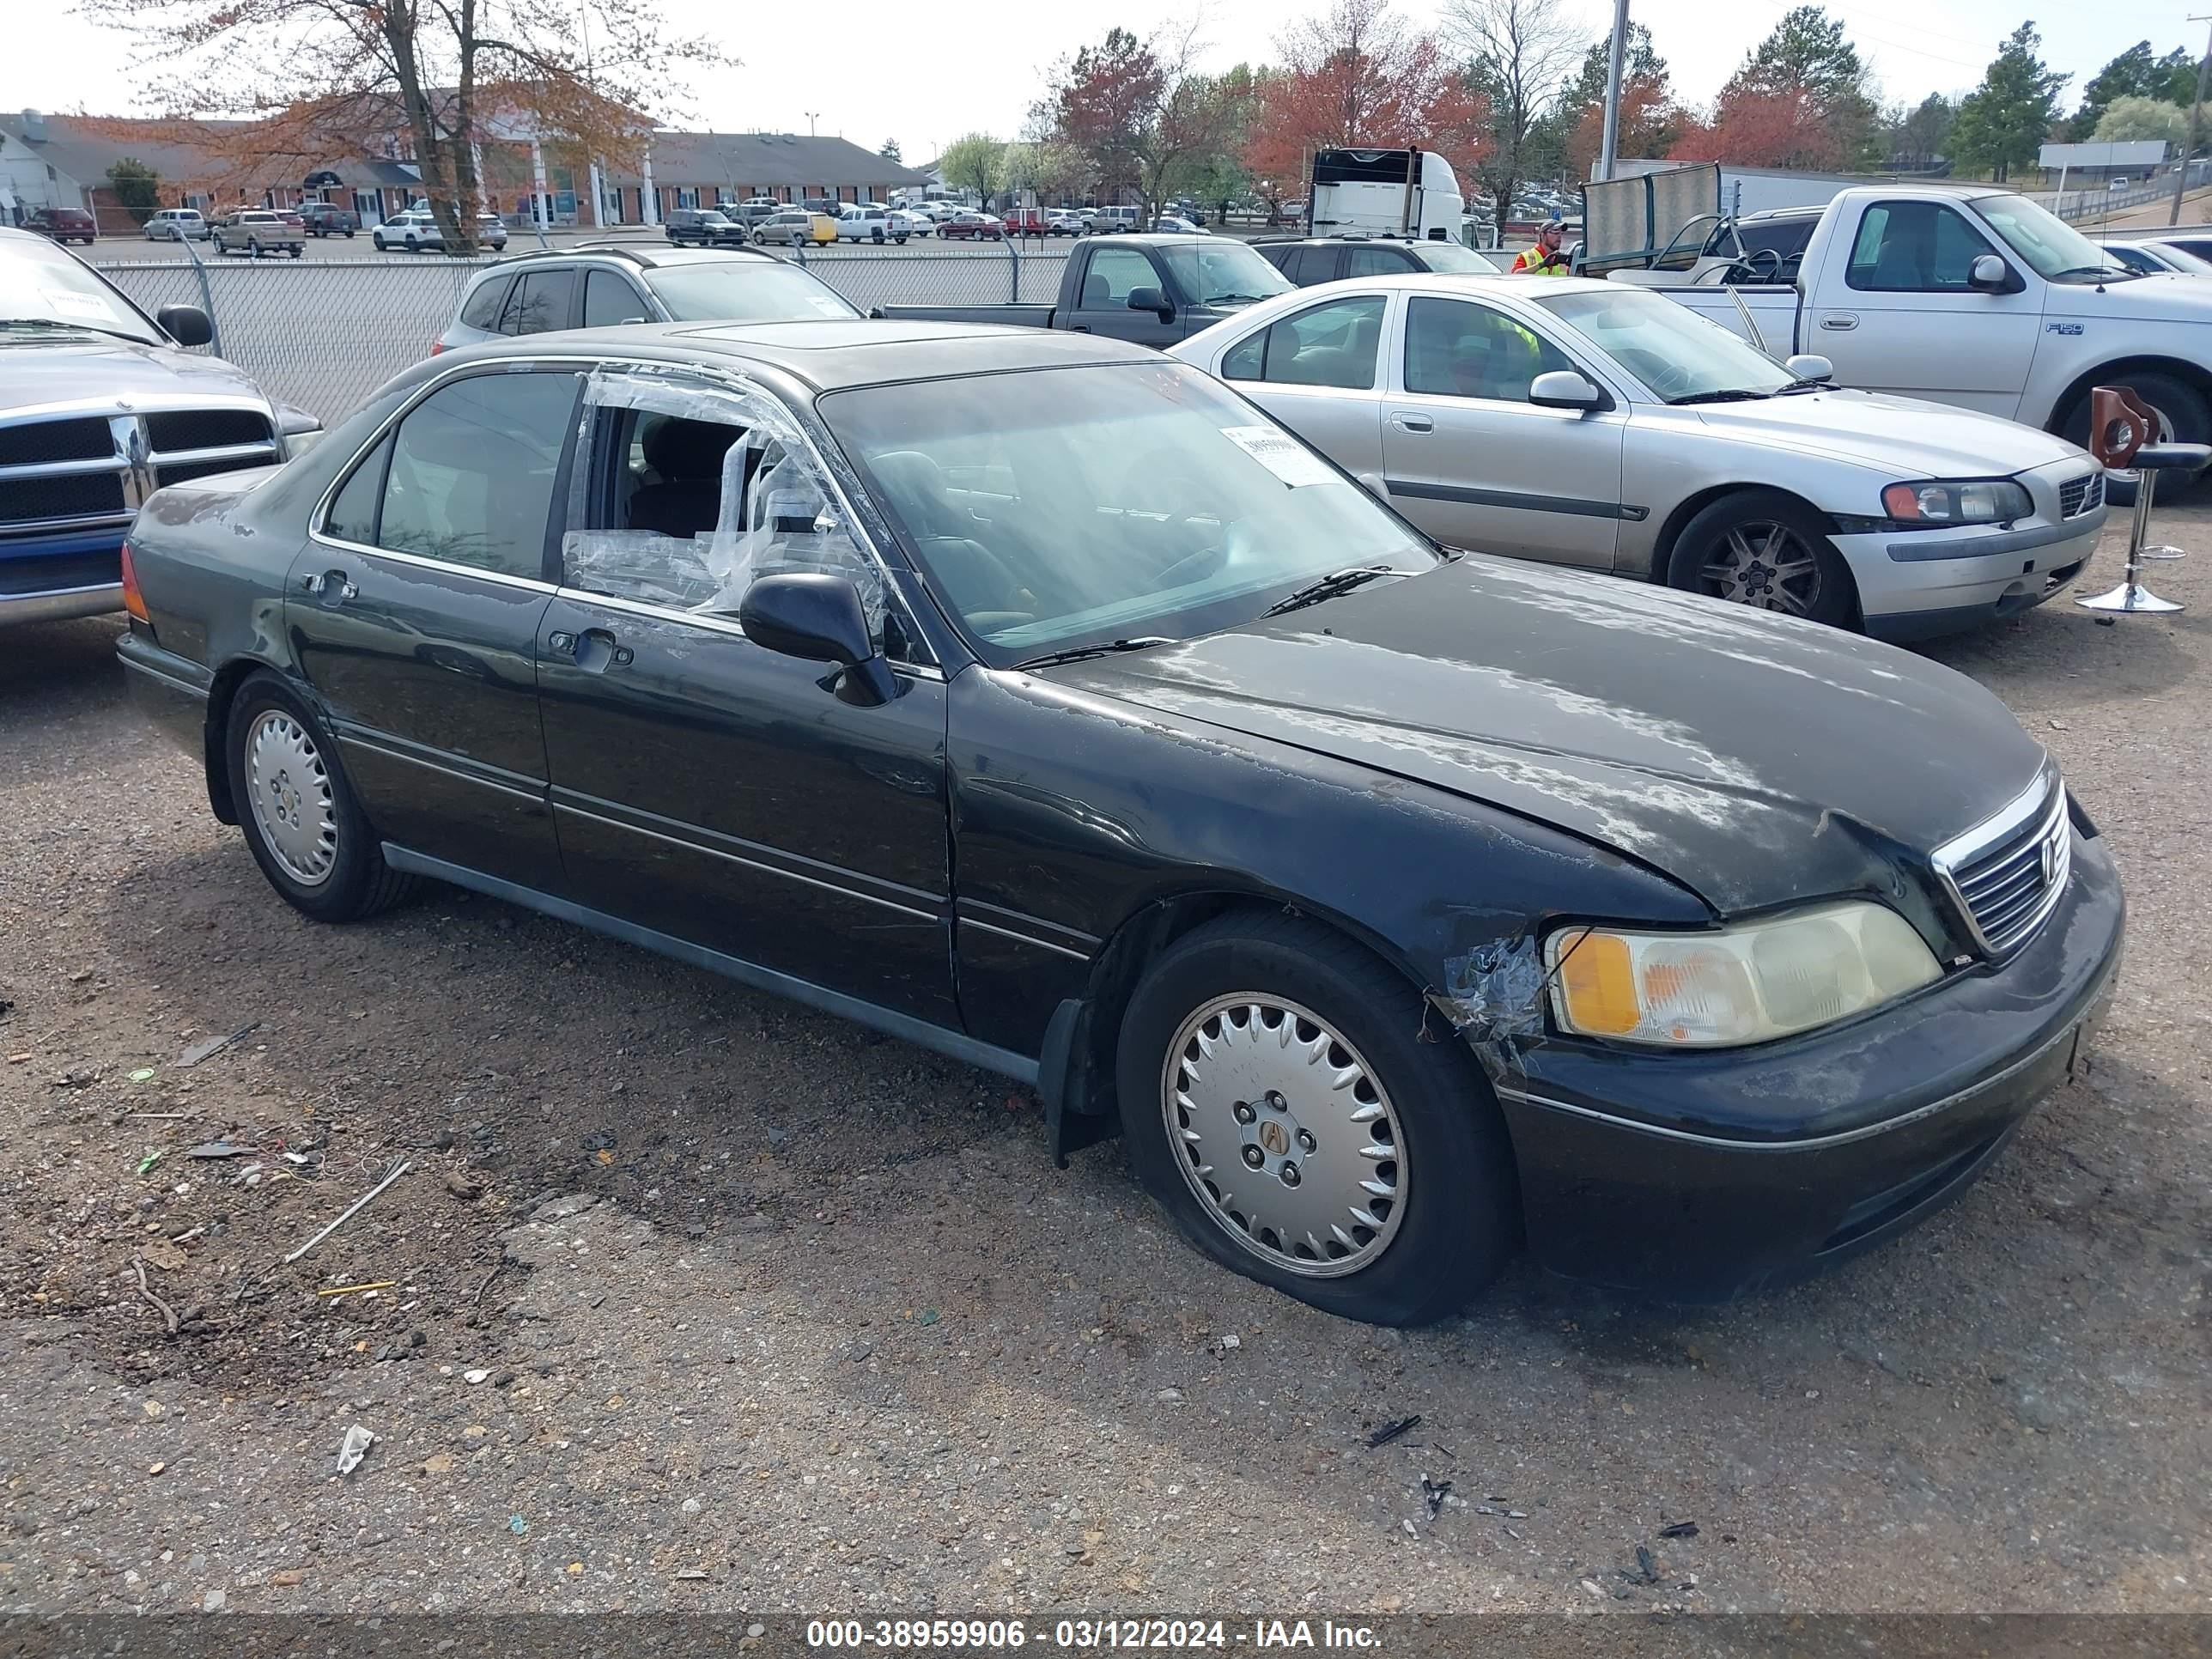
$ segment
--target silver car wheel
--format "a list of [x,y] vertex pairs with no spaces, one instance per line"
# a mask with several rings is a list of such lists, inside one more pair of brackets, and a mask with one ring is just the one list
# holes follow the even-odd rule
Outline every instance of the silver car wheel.
[[269,708],[258,716],[246,735],[245,760],[250,805],[264,844],[286,875],[302,886],[315,887],[328,879],[336,866],[338,843],[333,788],[328,769],[310,733],[294,716],[282,708]]
[[1820,600],[1821,569],[1815,552],[1787,526],[1776,522],[1754,520],[1733,526],[1710,554],[1699,574],[1704,592],[1729,600],[1800,617],[1811,616]]
[[1387,1093],[1356,1048],[1310,1010],[1266,993],[1240,992],[1211,1000],[1183,1021],[1165,1057],[1161,1088],[1164,1125],[1178,1167],[1200,1206],[1242,1249],[1273,1267],[1303,1277],[1338,1278],[1371,1266],[1392,1243],[1402,1220],[1409,1179],[1402,1134]]

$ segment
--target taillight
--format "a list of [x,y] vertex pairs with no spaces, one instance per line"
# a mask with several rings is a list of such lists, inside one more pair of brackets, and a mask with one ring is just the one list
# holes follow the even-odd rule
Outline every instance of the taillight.
[[137,579],[131,547],[126,541],[120,549],[120,576],[125,611],[133,618],[151,626],[149,615]]
[[443,341],[441,339],[433,343],[429,355],[434,356],[441,354],[446,348]]

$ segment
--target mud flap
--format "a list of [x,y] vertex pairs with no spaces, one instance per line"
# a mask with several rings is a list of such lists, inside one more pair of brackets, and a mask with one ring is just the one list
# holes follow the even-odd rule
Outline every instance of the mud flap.
[[1097,1072],[1091,1063],[1091,1004],[1078,999],[1066,999],[1059,1004],[1047,1026],[1039,1061],[1037,1088],[1043,1104],[1050,1149],[1056,1168],[1069,1168],[1069,1154],[1120,1134],[1120,1114],[1099,1104]]

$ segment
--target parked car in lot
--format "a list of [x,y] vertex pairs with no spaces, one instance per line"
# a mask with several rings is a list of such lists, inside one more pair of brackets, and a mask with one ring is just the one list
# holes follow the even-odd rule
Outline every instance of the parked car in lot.
[[82,209],[52,207],[34,209],[24,222],[23,228],[61,244],[76,241],[89,246],[94,243],[98,234],[96,222],[90,213]]
[[2185,250],[2179,243],[2148,238],[2138,240],[2108,239],[2097,241],[2096,246],[2112,263],[2135,275],[2179,274],[2194,275],[2212,274],[2212,262]]
[[668,211],[662,224],[666,240],[673,246],[741,246],[749,240],[749,227],[719,210],[677,208]]
[[1048,217],[1042,210],[1031,208],[1008,209],[1000,217],[1000,227],[1006,234],[1031,236],[1041,236],[1048,234],[1050,228]]
[[337,234],[350,240],[360,229],[360,217],[353,209],[336,204],[312,200],[302,204],[298,210],[303,227],[310,234],[319,238]]
[[914,237],[927,237],[937,229],[937,221],[928,214],[910,209],[895,209],[890,211],[890,219],[902,225],[908,235]]
[[586,245],[573,249],[529,254],[495,265],[474,276],[463,295],[455,319],[432,348],[432,355],[485,341],[575,328],[595,328],[640,323],[849,319],[860,313],[812,274],[790,262],[749,249],[656,250],[624,244]]
[[123,608],[118,553],[134,509],[159,487],[204,474],[275,463],[313,441],[319,423],[301,410],[277,408],[243,372],[222,360],[185,352],[210,340],[210,319],[197,306],[169,305],[151,318],[78,258],[29,232],[0,228],[0,292],[9,295],[0,330],[0,626],[95,615]]
[[1036,1085],[1057,1151],[1120,1129],[1134,1169],[1190,1240],[1228,1267],[1340,1316],[1409,1323],[1462,1306],[1524,1244],[1544,1265],[1617,1284],[1725,1296],[1771,1285],[1893,1237],[1959,1194],[2082,1055],[2120,955],[2124,906],[2112,858],[2041,746],[1965,676],[1877,643],[1674,592],[1439,549],[1218,381],[1127,342],[857,322],[668,329],[491,345],[420,365],[280,473],[205,478],[156,493],[131,529],[124,663],[134,699],[177,739],[279,896],[325,923],[367,916],[431,877],[568,920]]
[[1086,234],[1090,225],[1082,214],[1072,210],[1061,210],[1048,214],[1046,222],[1046,234],[1049,235],[1075,237]]
[[872,241],[879,246],[890,241],[903,245],[910,233],[906,216],[877,203],[848,204],[836,216],[836,226],[838,240],[857,242]]
[[827,214],[800,209],[781,210],[753,227],[753,240],[757,245],[827,246],[838,241],[837,221]]
[[[2090,389],[2106,383],[2133,389],[2158,413],[2163,435],[2193,443],[2212,442],[2212,284],[2119,272],[2095,244],[2024,196],[1989,185],[1875,185],[1844,189],[1821,210],[1783,210],[1759,216],[1771,235],[1792,226],[1805,237],[1793,277],[1787,254],[1718,252],[1686,271],[1615,271],[1610,280],[1648,287],[1774,351],[1816,349],[1832,359],[1840,384],[1951,404],[2039,427],[2080,444],[2088,437]],[[2132,477],[2113,478],[2114,498],[2133,501]]]
[[[386,220],[372,230],[372,245],[380,252],[396,248],[412,253],[444,249],[442,232],[431,209],[416,207]],[[496,252],[505,250],[509,235],[503,220],[495,213],[480,212],[475,216],[477,246]]]
[[963,210],[945,220],[939,227],[939,235],[947,240],[1001,240],[1006,233],[1002,221],[994,215]]
[[1247,244],[1232,239],[1139,235],[1087,238],[1071,251],[1062,268],[1058,301],[1053,305],[1020,303],[950,306],[896,303],[877,307],[886,319],[975,324],[994,323],[1091,333],[1164,347],[1200,331],[1254,301],[1289,290],[1289,283]]
[[782,209],[783,204],[769,197],[749,198],[732,207],[724,207],[720,210],[749,228],[773,216]]
[[288,222],[283,214],[270,210],[240,210],[224,214],[212,222],[212,243],[218,254],[242,253],[255,258],[278,252],[296,258],[303,256],[305,233],[301,226]]
[[148,240],[208,240],[210,234],[208,223],[199,210],[190,209],[167,209],[156,210],[143,227]]
[[1208,234],[1205,227],[1191,218],[1180,215],[1161,215],[1152,221],[1151,228],[1154,233],[1188,235],[1201,235]]
[[1831,387],[1826,359],[1799,356],[1784,367],[1657,295],[1604,282],[1419,276],[1293,291],[1170,348],[1175,355],[1230,382],[1431,535],[1447,544],[1589,568],[1895,639],[1929,635],[2014,615],[2059,592],[2085,568],[2106,521],[2101,468],[2075,445],[2004,420],[1916,400]]
[[1255,242],[1254,249],[1299,288],[1333,281],[1419,272],[1488,276],[1498,275],[1498,266],[1463,244],[1439,240],[1323,237]]

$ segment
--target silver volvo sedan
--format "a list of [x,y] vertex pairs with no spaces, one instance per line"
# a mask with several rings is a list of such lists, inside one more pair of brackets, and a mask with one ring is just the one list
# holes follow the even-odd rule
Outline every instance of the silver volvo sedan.
[[2049,599],[2081,573],[2105,521],[2101,471],[2086,453],[2060,439],[1995,416],[1829,385],[1826,359],[1796,356],[1784,367],[1681,306],[1620,284],[1582,279],[1495,279],[1426,274],[1350,281],[1296,290],[1254,306],[1172,348],[1172,354],[1228,383],[1312,443],[1419,527],[1448,545],[1609,571],[1894,639],[1924,636],[2016,613]]

